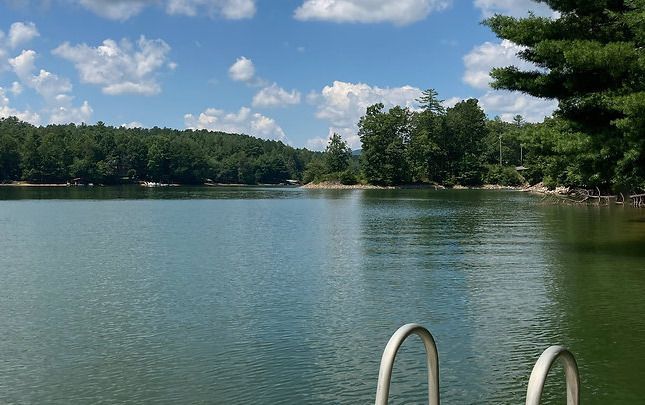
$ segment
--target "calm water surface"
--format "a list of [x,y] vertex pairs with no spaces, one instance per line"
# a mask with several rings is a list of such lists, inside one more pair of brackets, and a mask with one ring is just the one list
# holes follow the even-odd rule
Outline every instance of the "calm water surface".
[[[577,355],[582,377],[582,399],[585,404],[637,404],[645,397],[645,211],[626,208],[569,207],[546,205],[538,198],[513,191],[327,191],[291,189],[215,189],[203,188],[143,189],[130,187],[85,189],[0,189],[0,403],[60,403],[367,404],[373,402],[381,353],[392,332],[407,322],[423,323],[434,333],[440,353],[442,401],[448,404],[522,404],[530,371],[540,352],[553,343],[566,345]],[[423,403],[425,372],[421,343],[415,338],[405,344],[395,363],[391,403]],[[546,402],[561,403],[564,391],[559,374],[553,373]]]

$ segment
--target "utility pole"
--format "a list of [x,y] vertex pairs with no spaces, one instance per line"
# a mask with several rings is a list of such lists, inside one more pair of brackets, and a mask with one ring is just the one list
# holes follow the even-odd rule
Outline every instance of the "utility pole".
[[519,165],[523,166],[523,144],[520,144],[520,160],[521,164]]
[[502,136],[500,133],[499,138],[499,165],[502,166],[502,144],[501,139],[502,141]]

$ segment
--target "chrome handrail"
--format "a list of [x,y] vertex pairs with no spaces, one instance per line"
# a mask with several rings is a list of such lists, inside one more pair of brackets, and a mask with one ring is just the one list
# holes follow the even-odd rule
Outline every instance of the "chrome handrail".
[[399,348],[402,344],[410,335],[415,334],[420,337],[425,347],[428,372],[428,387],[429,405],[439,405],[439,373],[438,354],[435,342],[430,332],[422,326],[417,324],[407,324],[398,329],[390,339],[387,344],[382,356],[379,373],[375,405],[387,405],[394,361]]
[[535,365],[530,376],[527,392],[526,405],[539,405],[545,382],[549,371],[556,360],[560,359],[563,364],[565,373],[567,394],[567,405],[579,405],[580,382],[578,369],[576,361],[572,353],[567,349],[561,346],[551,346],[542,353]]

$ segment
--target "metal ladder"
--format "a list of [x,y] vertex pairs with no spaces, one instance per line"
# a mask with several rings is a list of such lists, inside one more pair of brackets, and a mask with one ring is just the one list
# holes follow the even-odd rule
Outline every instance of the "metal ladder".
[[[376,396],[375,405],[387,405],[393,367],[396,355],[400,347],[408,337],[415,334],[420,337],[425,347],[428,372],[428,405],[440,405],[439,384],[439,368],[437,348],[432,334],[425,328],[418,324],[407,324],[398,329],[389,340],[383,353],[380,366]],[[549,371],[554,363],[558,360],[562,361],[565,373],[567,396],[567,405],[579,405],[579,374],[576,361],[572,353],[567,349],[561,346],[551,346],[542,353],[535,365],[529,379],[525,405],[539,405],[544,385]]]

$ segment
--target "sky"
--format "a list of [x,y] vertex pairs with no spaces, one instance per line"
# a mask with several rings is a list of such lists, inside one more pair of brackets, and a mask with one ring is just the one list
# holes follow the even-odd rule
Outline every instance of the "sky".
[[115,126],[214,130],[239,133],[282,141],[293,146],[322,150],[332,132],[340,133],[354,149],[360,147],[356,125],[367,106],[380,102],[389,107],[396,105],[418,108],[416,100],[424,89],[435,88],[447,107],[467,98],[476,97],[489,117],[499,116],[508,122],[518,113],[531,122],[540,122],[558,106],[553,100],[536,99],[523,94],[491,90],[489,72],[492,67],[513,65],[523,68],[533,68],[515,56],[521,47],[499,39],[480,21],[495,13],[523,16],[530,10],[538,15],[555,16],[545,5],[523,0],[0,0],[0,117],[15,116],[36,125],[103,122]]

